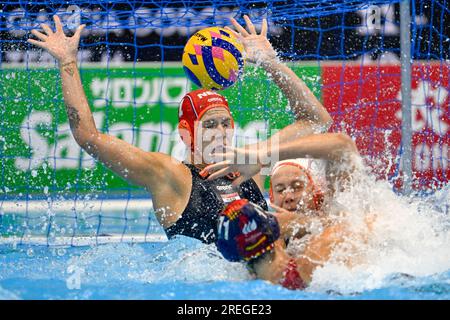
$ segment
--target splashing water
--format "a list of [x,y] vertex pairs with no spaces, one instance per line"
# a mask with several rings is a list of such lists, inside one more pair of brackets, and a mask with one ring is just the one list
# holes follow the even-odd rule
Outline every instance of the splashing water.
[[[354,251],[354,260],[359,261],[351,266],[342,263],[343,254],[347,254],[344,247],[337,247],[332,257],[328,263],[315,271],[312,283],[309,290],[320,291],[332,290],[347,294],[383,288],[393,284],[398,280],[409,280],[411,285],[417,277],[417,283],[420,283],[419,277],[437,277],[450,269],[450,217],[444,212],[449,203],[449,187],[442,190],[434,196],[427,199],[403,197],[397,195],[392,191],[392,187],[385,181],[376,181],[373,176],[367,173],[359,163],[359,168],[355,171],[352,186],[336,195],[336,201],[341,209],[346,212],[345,222],[349,225],[349,229],[357,235],[367,235],[366,242],[358,236],[351,237],[345,242],[350,242]],[[363,221],[370,215],[375,216],[371,232],[367,228],[367,224]]]
[[[0,299],[105,299],[191,299],[196,297],[206,299],[221,298],[230,288],[252,279],[245,266],[239,263],[230,263],[223,259],[214,247],[205,245],[197,240],[182,236],[165,243],[128,244],[124,243],[101,245],[88,248],[68,248],[65,255],[44,247],[34,247],[32,256],[28,255],[29,247],[18,250],[10,250],[6,248],[0,248]],[[70,285],[69,281],[77,272],[78,285]],[[244,294],[239,299],[245,299]]]
[[207,246],[194,239],[180,237],[161,246],[150,248],[150,251],[143,246],[123,244],[101,246],[92,248],[79,256],[73,257],[69,260],[69,264],[84,270],[87,276],[84,281],[95,284],[100,284],[111,279],[125,281],[129,280],[147,283],[168,282],[175,282],[180,281],[188,283],[231,280],[236,281],[251,279],[244,265],[238,264],[231,264],[224,260],[216,250],[214,246]]
[[[354,263],[350,266],[343,263],[342,258],[349,253],[344,246],[338,246],[329,262],[315,271],[311,285],[306,291],[293,291],[259,280],[254,280],[243,264],[226,262],[213,245],[206,245],[194,239],[181,236],[164,243],[129,244],[125,243],[76,248],[51,248],[34,246],[13,248],[0,245],[0,299],[261,299],[331,299],[335,298],[356,299],[450,299],[450,221],[448,213],[450,188],[446,188],[427,198],[410,198],[396,195],[386,181],[376,181],[373,176],[361,169],[355,172],[353,186],[336,195],[336,206],[347,213],[344,218],[355,235],[367,234],[366,240],[359,236],[349,237]],[[68,281],[74,274],[74,269],[79,271],[79,288],[71,288]],[[365,218],[371,214],[376,216],[370,232],[367,228]]]

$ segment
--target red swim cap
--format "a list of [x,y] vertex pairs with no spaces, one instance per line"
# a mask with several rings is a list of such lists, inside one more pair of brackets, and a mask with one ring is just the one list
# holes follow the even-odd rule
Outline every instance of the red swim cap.
[[[194,147],[194,138],[195,122],[201,119],[201,118],[205,112],[213,108],[221,107],[226,109],[231,116],[228,103],[225,97],[211,90],[200,89],[188,93],[184,96],[180,104],[179,111],[179,122],[178,127],[181,138],[186,145],[190,146],[192,151]],[[234,123],[232,120],[232,126],[234,129]]]

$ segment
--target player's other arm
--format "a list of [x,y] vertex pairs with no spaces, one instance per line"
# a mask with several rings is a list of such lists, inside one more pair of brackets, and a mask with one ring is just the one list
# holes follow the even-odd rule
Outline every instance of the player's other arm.
[[298,137],[318,133],[322,133],[327,132],[331,125],[333,120],[325,108],[308,87],[289,67],[274,58],[261,65],[271,75],[272,79],[282,91],[289,102],[289,104],[295,116],[296,121],[292,124],[285,127],[276,134],[281,142],[289,141]]
[[63,95],[70,126],[75,140],[86,151],[120,176],[137,185],[149,187],[161,180],[166,168],[172,164],[176,167],[181,165],[166,154],[146,152],[118,138],[101,133],[97,130],[82,84],[76,60],[80,35],[85,25],[80,26],[72,37],[65,37],[59,17],[55,15],[54,20],[56,28],[55,32],[47,25],[41,24],[44,33],[35,30],[31,31],[41,42],[29,38],[28,42],[47,50],[59,61]]
[[[314,134],[297,138],[291,141],[285,142],[279,144],[259,145],[259,147],[249,146],[242,148],[238,148],[228,147],[226,152],[221,154],[216,154],[217,158],[225,160],[209,165],[202,170],[208,174],[208,179],[215,179],[237,171],[241,173],[241,176],[233,181],[233,184],[238,184],[258,174],[263,167],[273,166],[272,159],[283,160],[297,158],[313,158],[327,160],[329,167],[327,170],[327,178],[334,183],[349,179],[354,169],[354,157],[359,155],[356,145],[349,135],[341,133],[324,133],[322,134]],[[245,161],[255,160],[253,164],[245,162]],[[238,163],[244,159],[244,163]]]
[[280,160],[295,158],[314,158],[327,160],[326,177],[328,188],[331,194],[339,190],[343,191],[350,184],[354,172],[360,159],[358,150],[354,141],[347,134],[341,133],[325,133],[321,134],[315,134],[299,138],[293,141],[275,146],[269,146],[267,150],[261,149],[258,151],[268,158],[273,152],[278,155]]
[[234,18],[230,20],[238,32],[236,35],[244,45],[246,51],[247,59],[251,62],[255,62],[263,67],[288,100],[297,121],[276,133],[279,142],[287,142],[299,137],[316,133],[322,133],[327,131],[332,123],[332,118],[324,107],[304,82],[288,67],[277,59],[275,52],[267,38],[267,21],[264,19],[262,24],[261,33],[258,35],[254,26],[248,16],[244,16],[247,26],[247,30],[242,27]]
[[158,173],[164,173],[164,163],[170,160],[168,156],[161,153],[154,153],[146,152],[124,141],[113,136],[101,133],[97,129],[83,88],[78,68],[75,60],[68,60],[70,61],[60,63],[60,70],[64,100],[71,130],[76,141],[86,152],[107,166],[111,170],[125,179],[139,186],[148,186],[153,178],[158,179]]

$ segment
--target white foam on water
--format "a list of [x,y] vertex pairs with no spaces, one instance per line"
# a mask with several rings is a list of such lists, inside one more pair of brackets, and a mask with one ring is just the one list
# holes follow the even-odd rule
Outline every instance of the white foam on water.
[[[424,277],[438,275],[440,283],[448,282],[449,278],[442,278],[450,268],[450,221],[448,213],[450,187],[442,189],[433,196],[420,199],[413,199],[396,195],[387,181],[378,181],[361,168],[355,175],[354,186],[336,195],[336,201],[347,214],[346,219],[350,228],[355,234],[368,233],[364,220],[369,213],[377,215],[367,242],[362,241],[360,237],[351,238],[355,257],[359,261],[350,267],[341,262],[346,254],[343,247],[338,247],[330,262],[315,271],[309,290],[315,292],[339,291],[344,294],[398,285],[395,275],[406,274],[415,277]],[[246,281],[253,278],[242,263],[231,263],[222,258],[214,245],[204,245],[200,241],[184,237],[179,237],[165,243],[137,245],[123,243],[94,246],[78,254],[71,256],[69,260],[51,260],[52,264],[39,264],[39,272],[15,265],[16,269],[27,272],[29,278],[61,277],[63,281],[71,275],[67,268],[82,270],[81,285],[90,284],[101,284],[106,286],[115,281],[133,281],[153,284],[157,283],[178,282],[193,283],[223,281]],[[0,288],[0,299],[13,294]]]
[[[449,187],[442,190],[433,197],[422,199],[412,198],[396,195],[392,190],[391,185],[385,181],[377,181],[360,166],[355,173],[354,184],[344,192],[336,194],[336,200],[347,214],[344,218],[350,229],[355,234],[364,234],[368,236],[366,242],[357,236],[350,237],[346,242],[352,245],[354,263],[351,267],[341,261],[348,255],[345,244],[337,247],[328,263],[314,272],[313,279],[309,290],[316,291],[335,290],[344,293],[358,292],[390,286],[394,274],[405,274],[415,277],[422,277],[440,274],[450,270],[450,218],[443,209],[449,204]],[[372,214],[376,216],[373,225],[373,230],[369,231],[365,222],[365,218]]]
[[[364,234],[368,235],[366,242],[360,236],[350,237],[346,243],[351,242],[353,265],[349,266],[341,261],[349,255],[345,245],[338,246],[329,262],[315,271],[309,291],[318,292],[337,291],[345,294],[386,287],[394,285],[395,275],[402,274],[418,277],[443,274],[450,269],[450,219],[443,209],[448,203],[448,188],[431,197],[420,199],[413,199],[397,195],[393,192],[390,184],[384,181],[378,181],[361,168],[355,175],[354,184],[345,191],[336,194],[336,204],[347,213],[344,219],[353,233],[357,235]],[[113,280],[153,283],[182,282],[192,283],[218,281],[244,281],[253,279],[242,263],[231,263],[222,258],[214,245],[204,245],[200,241],[184,237],[178,237],[168,242],[150,247],[121,243],[93,247],[79,255],[71,257],[68,264],[84,270],[83,282],[92,284],[107,283]],[[376,215],[372,231],[367,230],[365,219],[370,214]]]
[[129,281],[136,281],[146,283],[161,283],[182,281],[186,283],[220,281],[238,281],[251,279],[250,275],[243,264],[235,263],[230,263],[223,259],[214,245],[204,245],[200,241],[184,237],[180,237],[146,251],[143,246],[126,244],[111,244],[93,247],[78,256],[72,256],[68,263],[68,265],[83,271],[82,278],[83,283],[92,284],[107,283],[112,280]]

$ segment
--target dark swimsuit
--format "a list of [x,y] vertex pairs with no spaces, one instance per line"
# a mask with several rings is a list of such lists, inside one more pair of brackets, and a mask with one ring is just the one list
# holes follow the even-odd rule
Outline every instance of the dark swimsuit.
[[188,204],[180,217],[175,224],[164,230],[169,239],[176,235],[182,235],[198,239],[207,244],[214,243],[217,237],[217,218],[227,204],[236,199],[244,198],[262,207],[263,209],[268,210],[267,204],[260,190],[254,180],[250,179],[242,183],[237,191],[231,186],[232,180],[226,177],[219,178],[211,181],[207,181],[199,175],[200,170],[193,165],[185,164],[190,170],[192,175],[192,188]]

